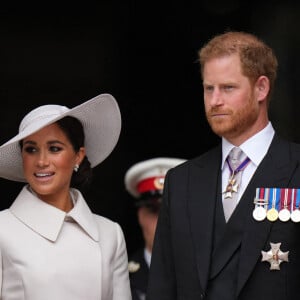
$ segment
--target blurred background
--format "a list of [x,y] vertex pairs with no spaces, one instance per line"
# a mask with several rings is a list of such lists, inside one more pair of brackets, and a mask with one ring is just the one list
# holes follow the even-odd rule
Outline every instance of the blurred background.
[[[61,4],[56,6],[44,3],[42,7],[27,4],[1,4],[0,13],[0,93],[1,98],[0,139],[1,145],[17,133],[20,121],[31,109],[44,104],[59,104],[73,107],[101,93],[110,93],[117,99],[122,115],[122,132],[118,143],[112,154],[94,170],[94,183],[87,200],[93,211],[118,222],[123,227],[129,254],[142,244],[142,236],[137,222],[133,198],[125,191],[124,176],[128,168],[136,162],[155,157],[175,157],[189,159],[199,155],[217,144],[219,140],[210,130],[206,122],[203,108],[202,85],[196,53],[208,39],[227,30],[247,31],[256,34],[274,49],[279,61],[278,79],[271,105],[270,117],[274,127],[284,137],[300,142],[299,94],[300,52],[300,4],[293,1],[205,0],[180,2],[162,1],[128,1],[101,0],[96,3]],[[5,209],[11,204],[23,185],[0,179],[1,196],[0,209]]]

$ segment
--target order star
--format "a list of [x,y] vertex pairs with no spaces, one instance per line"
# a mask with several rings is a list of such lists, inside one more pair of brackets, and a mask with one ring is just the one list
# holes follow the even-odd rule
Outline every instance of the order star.
[[261,250],[262,256],[262,261],[268,261],[270,264],[270,270],[280,270],[280,264],[283,262],[287,262],[289,261],[288,258],[289,251],[285,252],[282,252],[280,249],[281,243],[270,243],[271,247],[271,248],[268,252],[262,251]]
[[225,193],[225,198],[232,198],[232,193],[237,192],[238,190],[238,184],[230,183],[229,183],[224,193]]

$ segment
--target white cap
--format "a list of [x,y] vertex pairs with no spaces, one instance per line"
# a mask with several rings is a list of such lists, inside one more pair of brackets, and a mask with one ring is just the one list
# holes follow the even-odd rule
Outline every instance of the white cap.
[[136,198],[139,198],[141,194],[149,192],[159,191],[163,190],[164,179],[166,174],[169,169],[174,167],[186,161],[185,159],[173,158],[161,157],[163,158],[155,158],[139,162],[135,164],[126,172],[125,177],[125,186],[127,190],[130,194]]

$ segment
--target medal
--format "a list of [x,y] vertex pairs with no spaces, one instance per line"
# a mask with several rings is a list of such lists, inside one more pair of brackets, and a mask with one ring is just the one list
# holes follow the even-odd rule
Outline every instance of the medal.
[[232,198],[232,193],[236,193],[238,192],[238,188],[239,186],[237,182],[236,184],[236,180],[234,172],[229,179],[229,181],[225,190],[223,193],[225,193],[224,199],[225,198]]
[[[266,217],[266,210],[263,206],[260,206],[256,207],[253,211],[253,218],[257,221],[263,221]],[[300,211],[299,212],[300,214]]]
[[293,189],[292,196],[292,203],[291,205],[292,209],[291,216],[291,220],[296,223],[300,222],[300,211],[299,206],[300,198],[300,194],[299,190],[295,189]]
[[264,194],[268,194],[268,192],[265,193],[265,189],[263,188],[257,188],[256,191],[256,196],[254,200],[255,207],[252,214],[253,218],[257,221],[263,221],[266,217],[266,206],[267,202],[265,198],[267,196]]
[[294,210],[291,214],[291,220],[296,223],[300,222],[300,210],[298,209]]
[[271,208],[271,209],[267,211],[267,219],[272,222],[276,221],[278,218],[278,212],[275,208]]
[[284,193],[283,197],[281,197],[281,205],[282,209],[279,212],[278,216],[281,222],[287,222],[290,218],[290,212],[289,208],[291,203],[290,198],[291,200],[291,189],[286,188],[281,190],[284,191],[281,193]]
[[222,193],[226,194],[224,196],[225,200],[227,198],[232,198],[232,194],[238,192],[239,184],[238,184],[236,179],[236,175],[246,167],[250,161],[251,160],[247,157],[234,171],[229,161],[229,159],[227,156],[226,161],[230,171],[230,177],[228,183],[224,192]]
[[286,208],[282,209],[278,214],[278,217],[281,221],[286,222],[290,219],[290,211],[287,209]]
[[276,208],[278,206],[279,200],[279,189],[275,188],[272,188],[271,191],[272,197],[272,201],[270,201],[270,198],[268,204],[267,219],[272,222],[276,221],[278,218],[278,212]]

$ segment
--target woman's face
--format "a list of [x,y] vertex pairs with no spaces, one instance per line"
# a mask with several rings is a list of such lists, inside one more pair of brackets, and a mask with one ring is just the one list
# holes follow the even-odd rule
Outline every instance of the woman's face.
[[26,179],[33,190],[36,192],[40,199],[55,205],[55,202],[65,199],[69,199],[69,190],[72,173],[75,165],[80,164],[85,155],[84,148],[80,148],[79,152],[75,153],[72,145],[67,137],[60,127],[55,123],[54,123],[23,139],[22,155],[24,174]]

